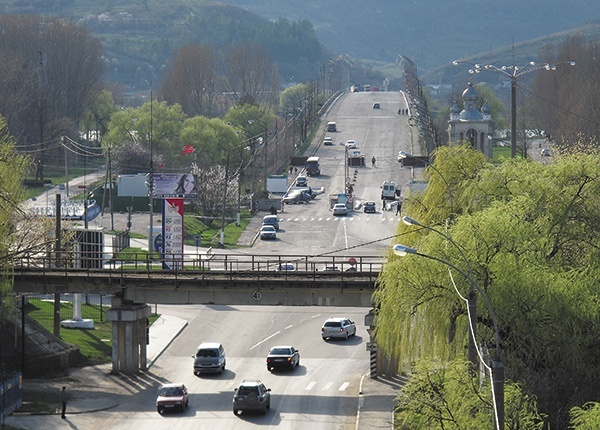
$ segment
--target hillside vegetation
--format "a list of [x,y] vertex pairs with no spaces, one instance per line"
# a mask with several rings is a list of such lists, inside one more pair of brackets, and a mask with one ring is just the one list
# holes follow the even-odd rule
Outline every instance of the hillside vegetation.
[[0,0],[0,14],[42,14],[71,19],[76,23],[87,27],[104,44],[108,80],[120,83],[132,89],[146,88],[160,80],[170,55],[180,46],[190,43],[222,45],[252,40],[263,43],[279,67],[283,83],[303,82],[314,77],[321,64],[331,57],[340,54],[359,60],[367,69],[380,70],[387,76],[400,76],[400,71],[385,64],[393,65],[399,54],[412,58],[421,73],[430,72],[424,80],[437,83],[440,79],[454,83],[456,70],[443,69],[456,58],[475,59],[486,57],[492,62],[507,64],[512,60],[511,48],[514,43],[516,58],[535,59],[541,45],[574,32],[583,34],[591,41],[600,40],[600,3],[596,0],[543,0],[490,2],[457,0],[429,0],[425,2],[400,2],[393,0],[382,0],[366,3],[355,0],[322,2],[313,0],[227,0],[228,4],[201,0],[173,0],[169,2],[158,0],[42,0],[23,2],[19,0]]

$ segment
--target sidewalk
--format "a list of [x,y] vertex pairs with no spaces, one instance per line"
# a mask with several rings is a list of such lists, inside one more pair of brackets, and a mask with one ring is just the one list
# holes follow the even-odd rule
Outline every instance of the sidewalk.
[[[17,413],[6,418],[5,424],[16,429],[46,430],[78,428],[83,430],[96,428],[93,412],[109,410],[127,401],[132,392],[143,390],[158,383],[152,372],[152,366],[155,362],[187,325],[187,321],[180,318],[167,315],[162,315],[150,328],[150,342],[147,349],[148,357],[148,371],[140,374],[130,375],[111,375],[111,364],[72,369],[67,377],[60,380],[24,380],[24,390],[31,392],[39,392],[56,398],[58,404],[58,393],[62,384],[66,385],[71,397],[67,406],[67,419],[61,421],[59,411],[30,414]],[[367,373],[361,379],[357,413],[356,430],[372,430],[393,429],[392,418],[395,397],[401,386],[400,379],[382,377],[372,380]]]

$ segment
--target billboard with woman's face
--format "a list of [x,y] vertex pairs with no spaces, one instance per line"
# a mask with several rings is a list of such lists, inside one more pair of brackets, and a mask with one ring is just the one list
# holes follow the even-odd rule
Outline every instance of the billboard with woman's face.
[[165,198],[174,197],[180,197],[192,199],[197,197],[197,175],[191,174],[153,174],[153,196]]

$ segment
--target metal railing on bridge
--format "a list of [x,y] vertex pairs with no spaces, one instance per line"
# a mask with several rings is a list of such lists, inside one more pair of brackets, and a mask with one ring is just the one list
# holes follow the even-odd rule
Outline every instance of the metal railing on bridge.
[[[71,292],[78,288],[82,292],[87,292],[116,290],[122,287],[160,278],[167,282],[197,282],[204,283],[213,281],[222,283],[243,281],[252,282],[275,282],[279,279],[288,282],[293,280],[297,283],[338,282],[342,284],[353,283],[365,283],[374,284],[384,263],[382,257],[366,256],[349,257],[345,256],[326,257],[291,254],[274,256],[270,255],[236,254],[229,253],[177,254],[164,255],[143,253],[120,254],[121,258],[107,258],[101,253],[69,252],[49,252],[25,254],[10,262],[15,275],[15,291],[48,292],[51,284],[54,289],[66,284]],[[164,262],[170,263],[171,268],[165,268]],[[78,284],[87,284],[79,288]]]

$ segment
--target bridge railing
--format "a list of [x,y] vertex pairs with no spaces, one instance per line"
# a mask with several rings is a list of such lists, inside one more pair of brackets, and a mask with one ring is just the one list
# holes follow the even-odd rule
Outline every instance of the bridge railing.
[[191,253],[181,254],[162,254],[154,253],[151,257],[147,252],[122,254],[119,259],[104,253],[80,251],[24,253],[10,262],[15,271],[86,271],[125,272],[129,271],[142,272],[170,272],[174,274],[193,272],[214,273],[264,272],[299,273],[313,272],[321,274],[328,273],[344,273],[349,275],[356,273],[377,275],[386,261],[379,256],[314,256],[294,254],[284,255],[236,254],[227,253],[195,254]]

